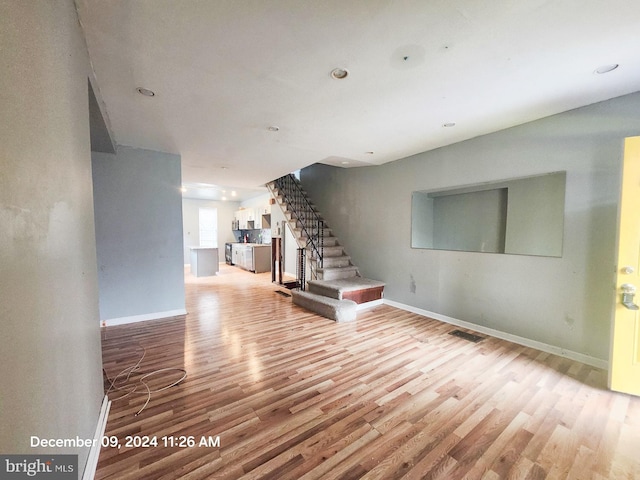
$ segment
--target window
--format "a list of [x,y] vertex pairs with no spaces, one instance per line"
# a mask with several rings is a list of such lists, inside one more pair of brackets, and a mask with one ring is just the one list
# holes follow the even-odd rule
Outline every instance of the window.
[[218,248],[217,229],[217,209],[213,208],[199,208],[199,245],[203,247],[211,247]]

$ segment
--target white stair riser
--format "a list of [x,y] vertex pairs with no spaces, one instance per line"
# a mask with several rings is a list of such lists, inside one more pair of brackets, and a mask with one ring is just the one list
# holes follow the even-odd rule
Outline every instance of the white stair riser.
[[341,267],[345,267],[350,265],[350,256],[328,257],[325,256],[323,260],[323,268]]
[[336,280],[340,279],[356,277],[355,272],[324,272],[317,275],[318,280]]
[[323,237],[322,242],[323,247],[328,247],[337,246],[338,242],[338,238],[330,236],[331,237]]
[[326,259],[329,257],[340,257],[344,256],[344,251],[342,246],[325,246],[323,249],[323,258]]
[[344,267],[342,268],[335,268],[337,269],[327,268],[319,269],[318,274],[319,279],[324,280],[333,280],[345,278],[349,278],[357,276],[357,267]]
[[[312,227],[316,225],[315,219],[308,217],[310,218],[303,221],[299,220],[292,219],[294,218],[289,219],[291,222],[295,224],[295,228],[302,228],[303,225],[311,226]],[[324,230],[329,230],[329,229],[325,227]]]
[[[333,247],[340,247],[342,246],[338,245],[338,241],[337,237],[333,237],[332,236],[328,237],[323,237],[322,241],[322,245],[326,248]],[[306,244],[306,237],[302,237],[305,241]]]
[[[321,246],[322,248],[322,253],[324,257],[331,256],[340,256],[344,255],[344,251],[342,245],[325,245],[323,246],[318,245],[317,247],[319,250]],[[313,254],[312,249],[311,243],[307,241],[306,237],[301,238],[299,237],[298,245],[302,244],[304,248],[306,248],[308,252],[308,256],[315,259],[315,255]]]
[[[293,229],[295,233],[299,238],[306,239],[307,237],[306,233],[299,227],[297,227]],[[323,237],[330,237],[331,235],[331,230],[329,229],[323,229]]]

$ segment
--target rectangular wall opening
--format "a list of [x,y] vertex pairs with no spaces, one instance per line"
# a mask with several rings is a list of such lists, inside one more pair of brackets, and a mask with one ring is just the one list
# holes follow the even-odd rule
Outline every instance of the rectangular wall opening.
[[502,188],[489,190],[459,194],[437,195],[433,197],[433,219],[434,223],[433,248],[453,250],[504,253],[506,228],[508,189]]
[[434,190],[416,191],[412,193],[412,221],[411,248],[549,256],[562,257],[566,172],[554,172],[549,174]]

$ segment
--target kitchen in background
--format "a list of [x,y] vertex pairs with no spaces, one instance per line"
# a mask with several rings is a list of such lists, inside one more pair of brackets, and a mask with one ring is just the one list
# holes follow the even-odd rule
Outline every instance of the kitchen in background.
[[[183,232],[184,260],[185,266],[193,265],[193,253],[195,249],[199,255],[208,254],[204,249],[219,248],[218,262],[227,262],[250,271],[270,271],[270,246],[272,237],[271,228],[271,196],[266,192],[241,202],[188,198],[188,191],[183,198]],[[216,209],[217,217],[217,233],[212,234],[212,238],[204,245],[200,225],[200,211]],[[236,245],[236,261],[233,260],[233,245]],[[240,249],[240,245],[250,248]],[[269,257],[265,262],[264,257]]]
[[233,220],[230,225],[235,241],[225,243],[225,262],[256,273],[267,272],[271,270],[271,202],[268,195],[257,197],[255,202],[247,202],[248,204],[236,211]]

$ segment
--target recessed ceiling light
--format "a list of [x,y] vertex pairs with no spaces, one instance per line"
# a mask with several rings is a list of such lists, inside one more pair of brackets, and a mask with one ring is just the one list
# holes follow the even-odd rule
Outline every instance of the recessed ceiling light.
[[340,68],[336,68],[330,72],[331,77],[338,80],[345,79],[349,74],[349,70]]
[[155,93],[151,90],[141,87],[139,87],[135,90],[142,95],[146,96],[151,97],[155,96]]
[[183,186],[180,189],[181,192],[183,193],[187,192],[187,188]]
[[227,199],[227,198],[223,196],[221,199],[223,200],[221,201],[226,201]]
[[237,195],[236,191],[232,191],[231,194],[231,196],[235,197]]
[[604,65],[597,68],[594,72],[594,73],[599,74],[604,74],[612,71],[618,68],[620,64],[612,64],[608,65]]
[[279,131],[279,127],[274,125],[273,126],[269,126],[268,129],[269,131],[273,132],[277,132]]
[[446,128],[454,127],[457,124],[454,122],[447,122],[449,123],[444,123],[442,126]]

